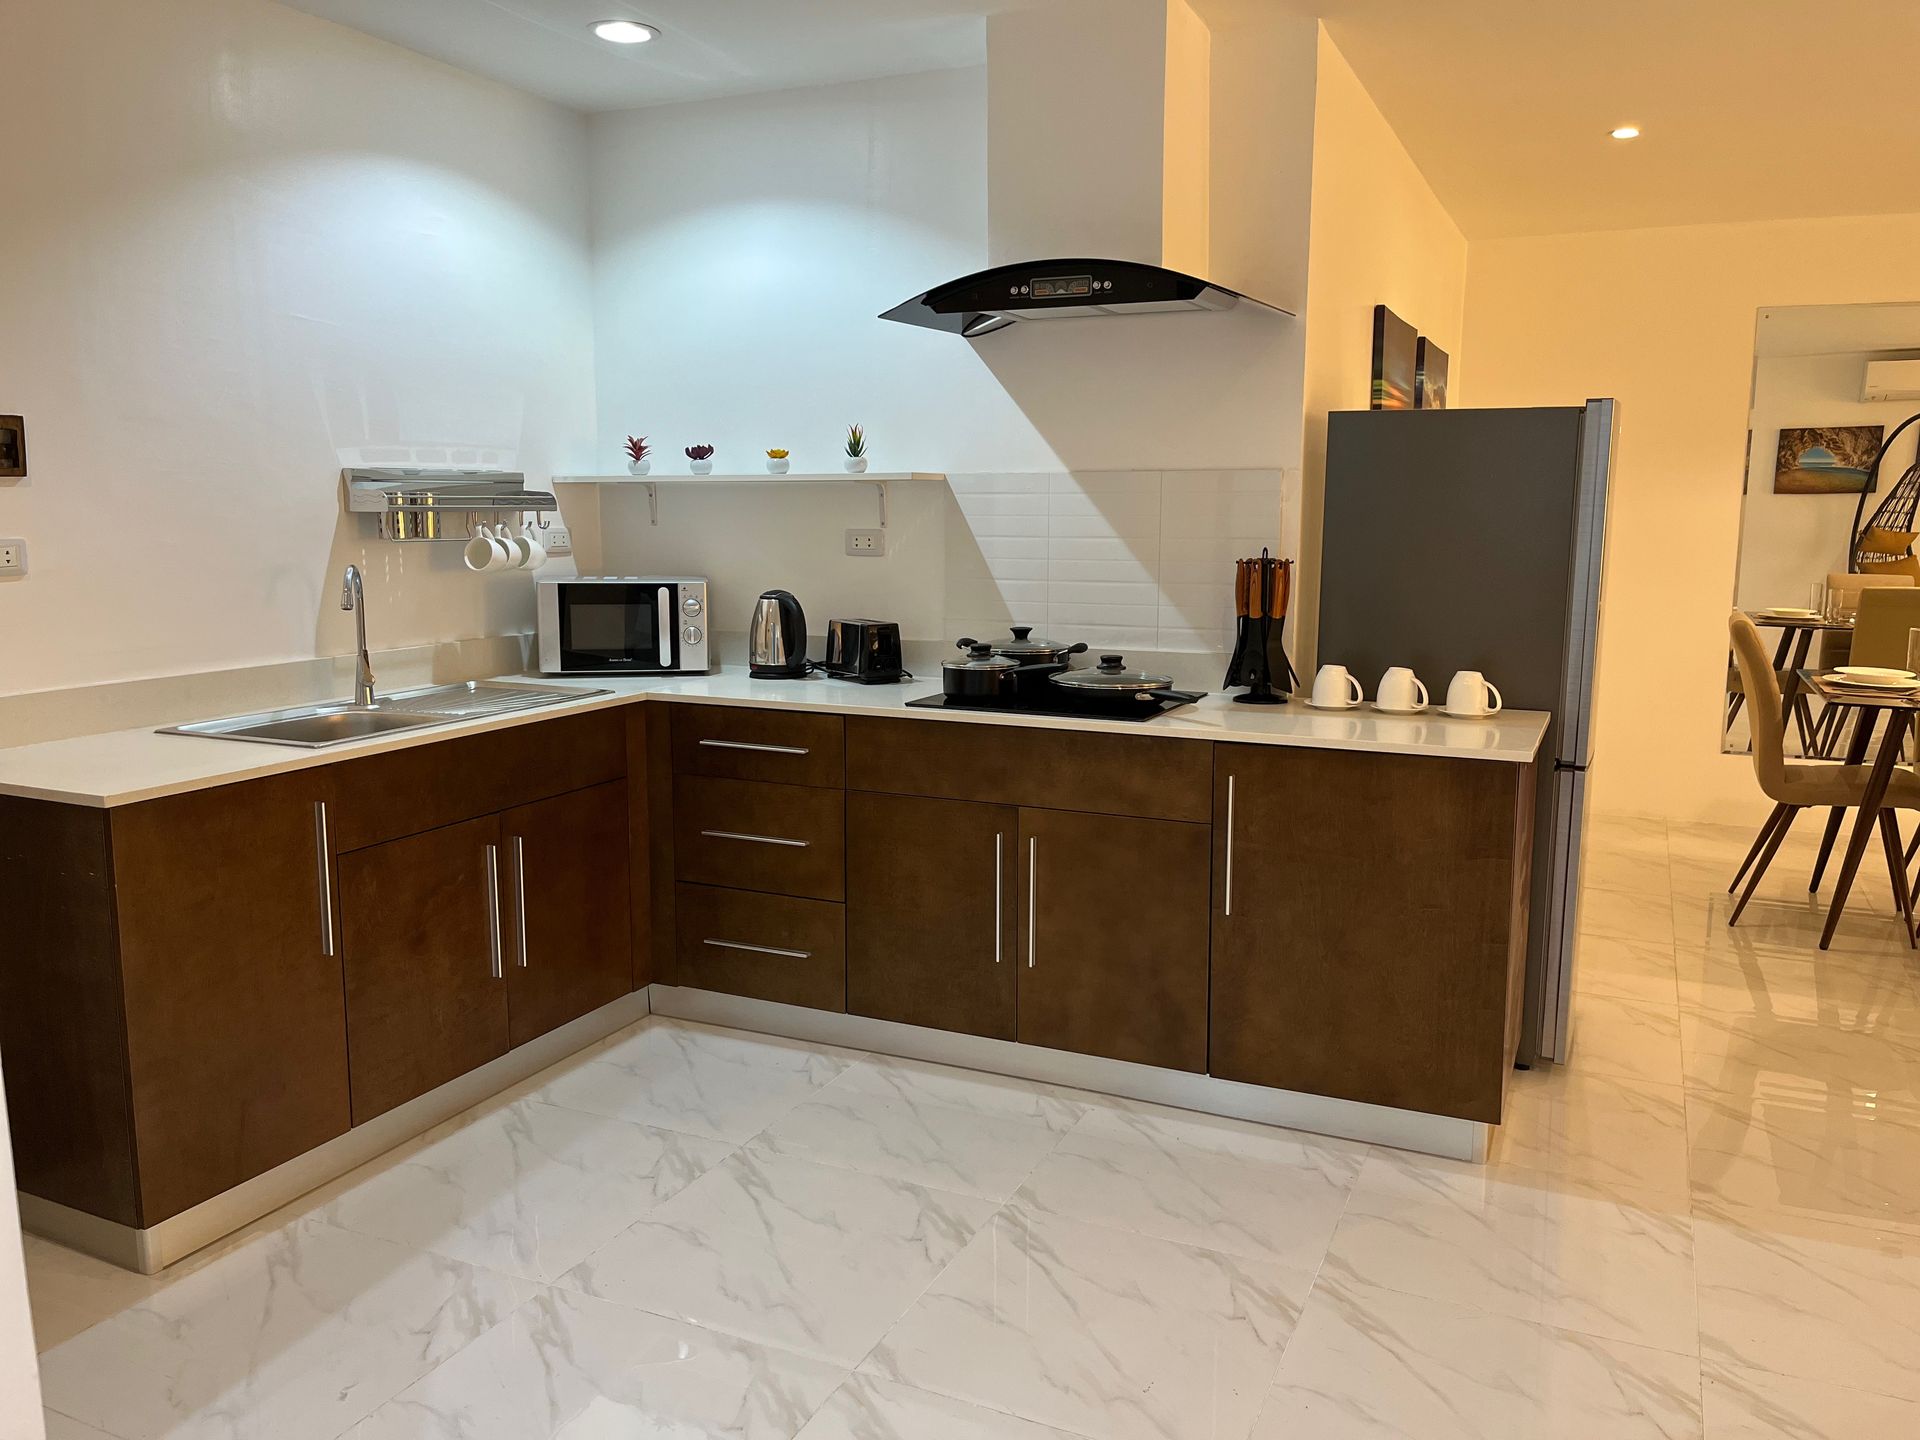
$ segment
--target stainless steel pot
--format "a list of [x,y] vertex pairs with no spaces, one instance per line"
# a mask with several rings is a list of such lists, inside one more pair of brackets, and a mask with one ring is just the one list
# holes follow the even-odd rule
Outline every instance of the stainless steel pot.
[[[989,642],[995,654],[1012,658],[1026,664],[1057,663],[1069,663],[1069,657],[1086,652],[1089,648],[1084,641],[1068,644],[1042,639],[1031,639],[1032,627],[1023,625],[1010,626],[1011,640]],[[959,643],[964,647],[978,642],[964,638]]]

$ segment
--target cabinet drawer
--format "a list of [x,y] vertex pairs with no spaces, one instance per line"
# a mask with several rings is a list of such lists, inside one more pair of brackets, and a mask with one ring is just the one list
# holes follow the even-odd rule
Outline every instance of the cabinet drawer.
[[843,784],[843,722],[841,717],[754,708],[680,704],[671,706],[674,773],[836,788]]
[[1203,822],[1211,821],[1211,741],[1087,732],[1054,731],[951,720],[908,720],[849,717],[846,722],[846,783],[850,789],[1072,811]]
[[845,1011],[844,907],[837,904],[681,883],[677,888],[677,984],[835,1012]]
[[834,901],[844,899],[844,794],[838,790],[683,776],[673,780],[675,877],[681,881]]
[[452,824],[621,778],[626,774],[625,721],[618,708],[537,722],[418,746],[341,763],[336,776],[338,814],[334,822],[334,849],[343,852]]

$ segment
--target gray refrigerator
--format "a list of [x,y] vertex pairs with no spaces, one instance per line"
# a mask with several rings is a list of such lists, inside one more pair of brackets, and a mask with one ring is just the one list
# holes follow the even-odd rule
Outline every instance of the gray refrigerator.
[[1345,664],[1370,691],[1388,665],[1409,664],[1439,698],[1454,671],[1480,670],[1501,690],[1507,708],[1550,711],[1537,798],[1525,1013],[1519,1049],[1522,1062],[1564,1061],[1570,1052],[1569,1018],[1586,784],[1593,757],[1591,736],[1615,403],[1604,399],[1566,408],[1339,412],[1329,416],[1317,660]]

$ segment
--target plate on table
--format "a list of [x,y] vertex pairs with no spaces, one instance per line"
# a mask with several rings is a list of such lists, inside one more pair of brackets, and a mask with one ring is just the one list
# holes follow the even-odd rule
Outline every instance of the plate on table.
[[1785,607],[1769,607],[1756,612],[1764,618],[1813,620],[1821,618],[1820,612],[1807,608]]
[[1904,669],[1850,665],[1835,667],[1831,673],[1852,682],[1907,682],[1916,680],[1915,672]]
[[1899,680],[1876,680],[1852,679],[1835,675],[1829,681],[1837,690],[1857,692],[1861,694],[1904,695],[1920,690],[1920,678],[1911,678]]

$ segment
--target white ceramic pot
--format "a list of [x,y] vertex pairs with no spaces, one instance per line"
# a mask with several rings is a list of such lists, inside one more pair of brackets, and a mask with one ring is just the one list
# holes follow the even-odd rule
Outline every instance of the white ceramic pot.
[[778,475],[788,473],[790,468],[790,458],[767,458],[767,468],[769,473]]
[[690,469],[693,474],[700,475],[707,475],[712,473],[713,467],[713,459],[702,459],[690,460]]
[[647,460],[629,460],[627,467],[631,475],[644,476],[650,473],[651,461]]
[[868,467],[868,461],[866,457],[847,457],[844,462],[845,468],[848,473],[864,473]]

